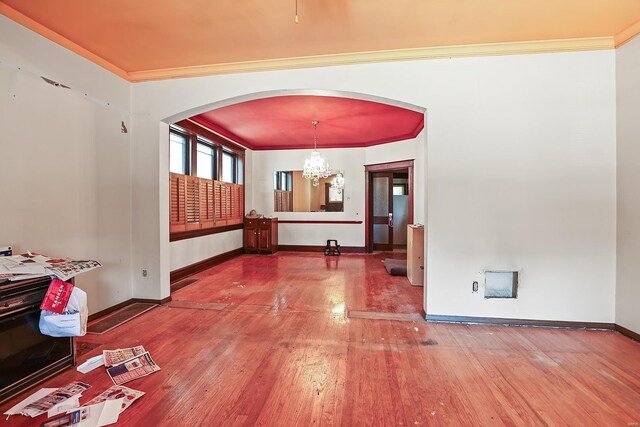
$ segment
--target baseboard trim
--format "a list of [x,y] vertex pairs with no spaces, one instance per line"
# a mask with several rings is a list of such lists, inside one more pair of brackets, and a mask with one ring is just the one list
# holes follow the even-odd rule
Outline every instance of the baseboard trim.
[[[309,252],[313,252],[324,253],[325,246],[307,245],[279,245],[278,248],[279,251]],[[354,246],[340,246],[341,253],[364,253],[366,252],[364,247]]]
[[173,283],[217,265],[241,255],[244,253],[243,248],[238,248],[195,263],[170,272],[170,283]]
[[136,303],[146,303],[159,304],[159,305],[167,303],[171,301],[171,296],[163,299],[147,299],[133,298],[129,299],[100,311],[92,314],[88,316],[88,322],[91,322],[100,318],[108,315],[114,312],[131,304]]
[[623,335],[636,341],[640,342],[640,334],[637,333],[617,324],[615,324],[615,330]]
[[544,320],[524,319],[502,318],[482,317],[439,315],[427,314],[425,319],[429,322],[454,323],[499,325],[512,326],[548,327],[559,328],[590,329],[611,330],[615,330],[615,324],[611,323],[591,322],[567,321]]
[[133,299],[129,299],[115,305],[102,310],[88,316],[88,322],[91,322],[97,319],[105,316],[109,314],[135,302]]

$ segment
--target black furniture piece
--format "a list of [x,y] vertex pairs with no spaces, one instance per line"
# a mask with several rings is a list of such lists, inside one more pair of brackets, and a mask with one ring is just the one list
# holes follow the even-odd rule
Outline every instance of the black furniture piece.
[[325,256],[340,256],[340,245],[339,245],[337,240],[330,240],[332,239],[328,240],[324,251]]
[[57,338],[42,335],[39,330],[40,306],[51,280],[49,277],[11,282],[0,282],[0,404],[38,383],[76,364],[73,337]]

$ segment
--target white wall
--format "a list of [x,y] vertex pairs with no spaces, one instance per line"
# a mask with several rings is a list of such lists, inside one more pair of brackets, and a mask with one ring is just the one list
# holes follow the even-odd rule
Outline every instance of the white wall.
[[[159,121],[189,109],[257,91],[310,88],[351,91],[394,99],[427,108],[427,151],[422,156],[428,160],[425,178],[427,192],[428,285],[427,312],[437,314],[610,322],[614,320],[615,240],[615,56],[613,51],[582,52],[386,63],[220,76],[142,83],[133,86],[133,111],[146,113],[145,121]],[[478,279],[478,270],[516,268],[523,273],[517,301],[487,301],[471,291],[471,282]],[[156,204],[161,185],[165,193],[166,164],[160,164],[161,179],[157,179],[158,167],[134,160],[134,170],[150,180],[134,184],[134,192],[140,196],[140,209],[134,209],[135,221],[153,217],[168,218],[167,204]],[[167,137],[157,127],[145,126],[133,141],[153,158],[159,158],[157,142]],[[138,250],[134,239],[134,271],[143,264],[169,265],[169,256]],[[161,232],[153,226],[135,239],[155,245]],[[162,277],[161,294],[168,294],[168,281]],[[258,205],[262,189],[256,189],[254,203]]]
[[170,247],[170,272],[226,252],[243,247],[243,230],[236,230],[227,232],[171,242]]
[[[512,58],[483,58],[479,66],[457,71],[457,84],[447,87],[455,103],[430,108],[427,229],[429,246],[428,263],[428,287],[427,312],[458,315],[610,322],[614,320],[615,235],[615,100],[613,51],[601,52],[540,55]],[[481,294],[471,294],[472,281],[480,279],[478,272],[489,269],[521,271],[518,300],[484,300]],[[458,79],[469,72],[468,79]]]
[[[78,276],[76,284],[88,293],[90,313],[96,312],[131,298],[130,269],[130,210],[129,135],[120,133],[120,121],[129,122],[129,84],[97,66],[0,16],[0,183],[0,245],[10,244],[19,252],[29,250],[51,255],[83,259],[95,259],[103,263],[103,268]],[[56,88],[44,82],[39,75],[59,81],[72,89]]]
[[640,181],[640,108],[640,38],[636,38],[616,50],[617,104],[617,210],[618,214],[617,229],[617,277],[616,300],[616,323],[635,332],[640,334],[640,313],[638,309],[640,298],[640,218],[640,193],[637,188]]

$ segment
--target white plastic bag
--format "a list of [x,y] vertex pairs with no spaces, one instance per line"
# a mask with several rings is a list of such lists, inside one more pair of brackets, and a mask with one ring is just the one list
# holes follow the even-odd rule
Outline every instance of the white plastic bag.
[[80,336],[84,336],[86,333],[86,329],[88,318],[88,314],[87,293],[77,287],[74,287],[69,300],[66,308],[66,312],[79,312],[80,316]]
[[81,332],[80,312],[59,314],[42,309],[39,324],[39,329],[42,334],[54,337],[62,337],[79,336]]
[[86,333],[86,329],[88,317],[87,294],[77,287],[74,287],[66,307],[65,313],[61,314],[54,313],[46,310],[42,310],[40,318],[39,327],[42,334],[55,337],[84,336]]

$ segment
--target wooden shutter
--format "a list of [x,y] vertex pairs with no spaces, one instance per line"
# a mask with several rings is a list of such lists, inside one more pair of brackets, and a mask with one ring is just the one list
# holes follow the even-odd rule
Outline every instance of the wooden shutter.
[[227,225],[231,216],[231,190],[230,192],[231,187],[227,184],[223,184],[221,188],[222,189],[221,196],[221,200],[223,211],[223,219],[225,219]]
[[274,190],[274,210],[277,212],[288,212],[292,211],[293,204],[292,201],[292,192],[283,190]]
[[[232,186],[228,184],[224,186],[224,197],[225,203],[226,217],[229,221],[232,217]],[[229,223],[228,221],[227,224]]]
[[244,220],[245,207],[244,204],[244,185],[238,185],[239,203],[239,207],[238,209],[239,215],[237,219],[237,224],[242,224]]
[[243,196],[242,192],[243,188],[240,184],[233,184],[230,188],[231,192],[230,196],[231,204],[231,213],[230,224],[238,224],[242,222],[243,218],[243,209],[242,202]]
[[[242,218],[243,206],[240,205],[239,198],[239,193],[236,197],[238,198],[235,203],[237,206],[234,210],[234,194],[237,194],[237,190],[233,190],[237,185],[214,180],[215,184],[215,210],[216,216],[215,221],[215,225],[218,226],[241,223]],[[234,221],[234,213],[238,215],[239,221]]]
[[185,187],[186,183],[186,177],[180,174],[170,173],[170,232],[186,231],[186,191]]
[[195,177],[187,176],[186,195],[186,214],[187,230],[197,229],[201,227],[200,220],[200,191],[199,178]]
[[218,226],[223,225],[222,223],[223,219],[222,214],[222,199],[221,201],[222,196],[221,191],[222,183],[219,181],[214,181],[214,187],[215,209],[215,225]]
[[209,228],[215,226],[214,207],[214,185],[212,180],[204,179],[199,179],[200,199],[200,220],[202,228]]
[[177,232],[243,223],[244,213],[244,185],[235,184],[170,173],[170,232]]

